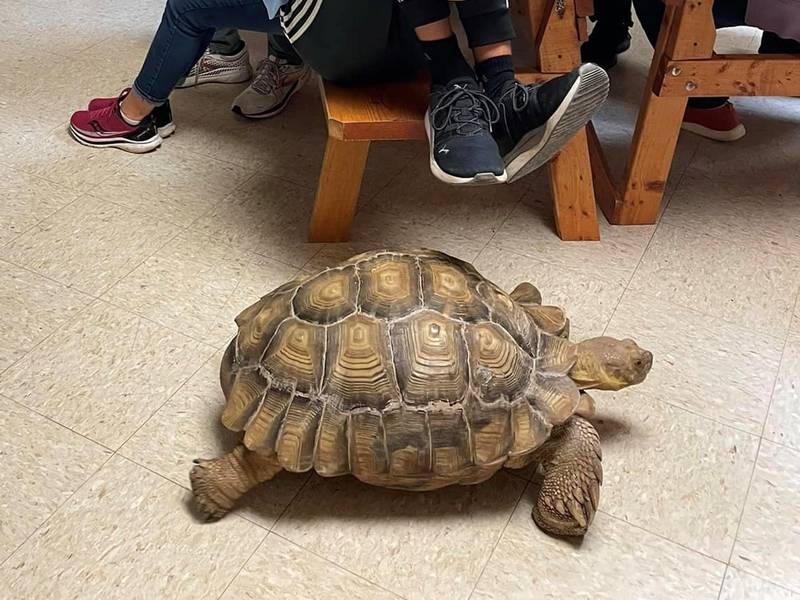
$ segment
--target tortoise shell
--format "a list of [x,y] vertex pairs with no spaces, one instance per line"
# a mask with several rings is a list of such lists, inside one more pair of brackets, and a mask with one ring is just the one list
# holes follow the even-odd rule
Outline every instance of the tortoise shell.
[[236,319],[239,329],[222,362],[221,379],[227,403],[221,419],[227,428],[244,432],[244,445],[255,452],[276,453],[283,468],[292,471],[315,470],[326,477],[351,473],[362,480],[384,486],[425,489],[456,483],[477,483],[504,465],[517,466],[548,438],[552,426],[569,419],[579,404],[579,388],[565,375],[575,362],[574,345],[539,328],[525,307],[483,277],[470,264],[441,253],[426,250],[406,253],[380,251],[362,254],[336,266],[282,285],[242,312]]

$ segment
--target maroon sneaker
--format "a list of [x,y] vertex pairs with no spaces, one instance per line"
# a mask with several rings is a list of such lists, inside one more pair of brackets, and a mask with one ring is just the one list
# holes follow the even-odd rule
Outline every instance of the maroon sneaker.
[[94,147],[107,147],[118,148],[129,152],[140,153],[148,152],[160,146],[163,140],[159,134],[152,114],[145,118],[137,125],[130,125],[123,119],[119,109],[119,102],[91,111],[86,110],[74,112],[70,119],[69,130],[72,136],[81,144]]
[[[160,136],[165,139],[174,133],[176,128],[172,116],[169,99],[165,103],[155,108],[152,113]],[[89,111],[97,110],[113,104],[121,102],[130,92],[131,88],[125,88],[118,97],[112,98],[98,98],[91,100],[88,106]]]
[[683,118],[682,129],[713,140],[726,142],[735,141],[743,137],[746,131],[740,120],[734,107],[729,101],[723,105],[715,108],[706,109],[687,107]]

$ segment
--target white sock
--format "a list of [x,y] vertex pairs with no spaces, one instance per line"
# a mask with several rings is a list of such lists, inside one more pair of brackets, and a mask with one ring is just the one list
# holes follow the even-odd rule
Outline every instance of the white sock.
[[130,118],[126,116],[122,109],[122,107],[120,103],[119,110],[120,114],[122,118],[128,125],[132,126],[136,126],[140,124],[142,120],[135,120]]

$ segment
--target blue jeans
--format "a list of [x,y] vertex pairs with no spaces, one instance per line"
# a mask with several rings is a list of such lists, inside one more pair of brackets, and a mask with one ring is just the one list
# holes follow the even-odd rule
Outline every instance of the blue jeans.
[[164,104],[177,82],[187,74],[211,42],[215,29],[229,27],[269,33],[283,33],[278,18],[270,20],[263,0],[168,0],[162,19],[139,74],[132,86],[136,94],[147,101],[157,105]]

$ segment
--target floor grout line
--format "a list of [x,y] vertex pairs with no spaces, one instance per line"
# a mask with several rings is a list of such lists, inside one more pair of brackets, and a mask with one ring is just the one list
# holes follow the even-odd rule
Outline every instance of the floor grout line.
[[503,537],[522,499],[532,485],[529,479],[522,487],[522,490],[509,514],[509,515],[505,523],[495,541],[477,577],[467,598],[467,600],[471,600],[493,556],[496,549]]
[[370,579],[365,577],[334,561],[304,546],[272,530],[269,535],[273,535],[330,564],[356,577],[361,580],[366,582],[398,598],[404,599],[404,597],[396,592],[393,591]]
[[64,506],[82,489],[102,470],[115,455],[111,453],[102,464],[93,472],[66,498],[20,543],[7,557],[0,562],[0,567],[5,566],[36,533],[40,530],[59,513]]

